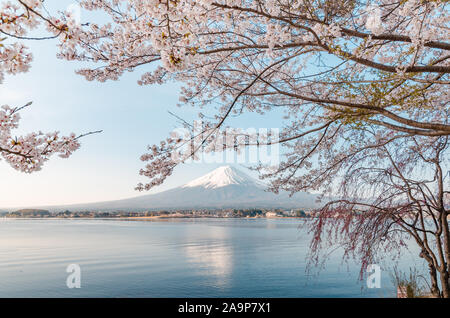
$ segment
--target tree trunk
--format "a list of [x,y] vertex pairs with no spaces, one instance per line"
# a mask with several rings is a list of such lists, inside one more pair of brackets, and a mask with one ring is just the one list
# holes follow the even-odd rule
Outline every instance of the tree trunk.
[[443,196],[441,196],[442,202],[441,222],[443,238],[443,247],[445,262],[442,266],[444,271],[441,271],[441,282],[443,294],[443,298],[450,298],[449,270],[450,262],[450,239],[449,226],[447,218],[447,214],[444,208],[443,203]]
[[445,298],[450,298],[450,291],[448,282],[449,278],[449,275],[446,269],[445,271],[440,273],[440,276],[442,288],[442,297]]
[[436,268],[431,264],[429,264],[429,270],[431,281],[431,293],[435,298],[439,298],[441,297],[440,290],[439,290],[437,277]]

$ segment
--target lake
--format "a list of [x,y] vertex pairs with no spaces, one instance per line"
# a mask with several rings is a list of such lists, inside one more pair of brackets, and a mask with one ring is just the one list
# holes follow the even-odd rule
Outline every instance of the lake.
[[[301,227],[299,219],[174,219],[151,221],[83,219],[0,219],[0,297],[395,297],[395,289],[390,273],[390,264],[382,265],[381,278],[381,288],[367,289],[365,281],[358,280],[360,267],[356,264],[342,264],[339,252],[332,254],[325,268],[311,273],[306,271],[309,237]],[[67,274],[66,269],[69,264],[78,264],[81,270],[81,288],[69,289],[66,285]],[[423,262],[417,258],[417,252],[412,247],[412,251],[405,251],[399,263],[399,267],[408,271],[410,267],[425,268]]]

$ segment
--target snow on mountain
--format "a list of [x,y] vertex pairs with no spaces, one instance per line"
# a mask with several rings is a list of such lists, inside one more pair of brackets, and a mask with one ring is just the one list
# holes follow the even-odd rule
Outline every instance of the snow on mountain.
[[266,185],[259,181],[249,176],[240,170],[229,166],[218,167],[213,171],[182,186],[158,193],[144,195],[126,199],[111,201],[48,207],[40,207],[52,211],[70,210],[75,211],[140,211],[165,209],[169,210],[180,209],[211,209],[234,208],[240,209],[245,208],[312,208],[317,207],[316,200],[316,195],[302,192],[296,193],[292,196],[282,191],[278,194],[266,191]]
[[222,166],[205,175],[190,182],[182,186],[182,188],[201,187],[208,189],[215,189],[226,186],[231,185],[253,185],[259,187],[264,187],[264,185],[246,174],[230,166]]

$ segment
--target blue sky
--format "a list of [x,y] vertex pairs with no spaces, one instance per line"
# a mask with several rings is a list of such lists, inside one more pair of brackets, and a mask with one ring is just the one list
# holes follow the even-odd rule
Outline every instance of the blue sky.
[[[22,112],[21,126],[17,134],[38,130],[83,133],[95,130],[104,130],[101,134],[89,136],[82,140],[82,148],[76,152],[68,160],[55,157],[44,165],[43,170],[32,174],[26,174],[13,170],[5,161],[0,161],[0,207],[5,207],[76,203],[118,199],[141,194],[133,189],[139,181],[147,181],[138,175],[138,170],[144,166],[139,158],[149,144],[157,143],[168,136],[169,132],[179,126],[176,119],[167,112],[171,111],[191,121],[199,111],[190,107],[177,108],[179,84],[173,83],[160,86],[139,86],[136,82],[145,70],[145,66],[133,73],[126,74],[118,81],[110,81],[106,83],[89,82],[74,73],[80,64],[56,59],[56,41],[25,42],[32,50],[34,58],[30,72],[13,76],[7,75],[4,82],[0,87],[0,105],[21,106],[32,100],[34,104]],[[180,185],[221,165],[215,164],[194,163],[178,167],[166,183],[151,192],[157,192]],[[280,117],[274,114],[265,118],[251,119],[247,117],[235,121],[238,127],[260,127],[275,128],[280,126]]]

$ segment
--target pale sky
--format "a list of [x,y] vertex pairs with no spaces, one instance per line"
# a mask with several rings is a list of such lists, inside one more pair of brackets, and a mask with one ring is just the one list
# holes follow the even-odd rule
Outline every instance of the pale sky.
[[[145,165],[138,159],[146,150],[146,145],[157,143],[168,136],[169,132],[179,126],[175,118],[168,113],[169,110],[188,120],[192,120],[199,111],[190,107],[177,108],[179,84],[174,83],[161,86],[140,86],[136,83],[146,66],[132,73],[125,74],[119,81],[103,83],[89,82],[74,72],[81,64],[60,60],[55,57],[56,49],[56,41],[25,42],[32,50],[34,58],[30,72],[14,76],[6,75],[4,83],[0,85],[0,105],[21,106],[32,100],[33,105],[21,112],[20,128],[15,134],[21,134],[36,130],[51,131],[58,130],[65,134],[72,132],[79,134],[95,130],[104,130],[101,134],[89,136],[82,139],[82,147],[68,159],[54,157],[46,163],[42,171],[26,174],[13,170],[5,161],[0,161],[0,208],[78,203],[120,199],[140,195],[134,188],[138,182],[147,181],[138,175],[138,171]],[[151,191],[162,191],[187,182],[212,170],[222,164],[195,163],[178,167],[165,184]],[[245,117],[236,121],[235,126],[244,128],[253,127],[278,128],[282,120],[272,117],[256,120]],[[45,3],[61,5],[65,3],[69,4],[74,1],[60,1],[52,0]]]

